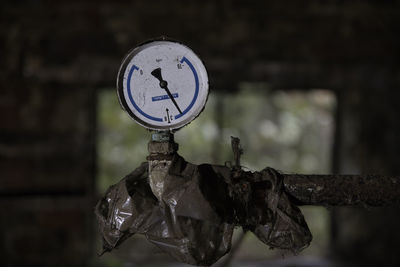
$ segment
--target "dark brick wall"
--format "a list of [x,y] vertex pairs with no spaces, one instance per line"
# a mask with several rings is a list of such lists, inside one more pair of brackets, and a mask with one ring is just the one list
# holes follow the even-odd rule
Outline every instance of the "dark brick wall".
[[318,86],[327,88],[338,87],[344,73],[363,71],[367,69],[380,70],[395,66],[400,59],[399,45],[400,5],[397,1],[341,1],[337,0],[279,1],[191,1],[179,2],[149,0],[144,1],[10,1],[3,5],[1,13],[3,46],[7,51],[7,56],[0,59],[10,68],[21,71],[24,77],[66,83],[113,85],[120,61],[128,50],[145,40],[163,35],[182,40],[194,49],[204,60],[210,72],[213,86],[219,89],[230,90],[239,82],[245,80],[266,80],[276,87],[295,86],[301,87]]
[[[340,134],[341,144],[339,148],[339,164],[338,172],[343,173],[351,173],[400,175],[400,126],[399,121],[400,111],[399,107],[400,99],[400,92],[390,87],[371,88],[354,85],[351,89],[341,91],[341,127]],[[395,208],[367,208],[343,208],[335,210],[333,242],[336,254],[344,261],[352,263],[356,266],[399,266],[400,262],[398,243],[400,239],[399,223],[400,219],[399,207]]]
[[[340,94],[342,112],[339,117],[344,130],[339,134],[342,144],[337,154],[343,156],[342,170],[385,172],[398,172],[399,144],[397,119],[400,112],[397,108],[399,80],[400,1],[342,1],[336,0],[233,1],[149,1],[32,1],[3,1],[0,5],[0,205],[4,215],[0,217],[1,237],[0,242],[0,255],[7,265],[29,264],[81,266],[86,264],[91,253],[91,226],[95,169],[95,101],[97,88],[113,87],[120,62],[125,53],[142,41],[162,35],[178,39],[192,47],[204,60],[210,74],[212,90],[234,91],[240,81],[265,81],[273,88],[326,88],[334,90]],[[386,244],[379,239],[368,239],[379,244]]]
[[[84,88],[75,88],[58,84],[49,84],[27,83],[20,87],[6,90],[1,96],[3,104],[0,111],[2,115],[1,128],[1,139],[2,143],[0,167],[2,171],[2,186],[0,190],[0,194],[37,193],[52,191],[69,193],[74,192],[84,193],[91,184],[87,177],[92,175],[93,163],[93,128],[93,107],[95,103],[94,92]],[[66,170],[65,166],[74,166]],[[20,163],[20,168],[16,162]]]
[[90,240],[91,233],[88,218],[88,212],[89,210],[87,197],[71,196],[61,194],[53,195],[47,195],[43,194],[39,196],[23,196],[2,198],[0,202],[0,208],[3,214],[0,219],[0,224],[2,228],[1,250],[2,260],[2,266],[83,266],[87,265],[92,250]]
[[28,265],[52,266],[56,265],[67,266],[83,266],[92,251],[91,246],[93,195],[95,148],[94,138],[95,106],[94,90],[53,83],[42,83],[35,81],[19,82],[6,80],[2,85],[0,96],[0,169],[1,173],[0,200],[0,225],[1,229],[0,254],[2,261],[7,266]]

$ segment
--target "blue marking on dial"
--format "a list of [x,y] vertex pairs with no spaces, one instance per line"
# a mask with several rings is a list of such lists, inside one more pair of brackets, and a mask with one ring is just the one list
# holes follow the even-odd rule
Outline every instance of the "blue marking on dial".
[[192,108],[196,101],[198,96],[199,88],[199,82],[197,73],[191,62],[185,57],[183,57],[180,62],[181,63],[186,62],[192,71],[194,75],[195,81],[195,91],[194,96],[191,102],[187,108],[181,113],[175,116],[175,119],[177,119],[183,116],[184,115]]
[[139,68],[137,66],[133,65],[129,72],[128,76],[127,83],[128,94],[130,101],[136,110],[141,114],[147,118],[151,120],[162,122],[163,121],[162,118],[159,118],[151,116],[144,112],[138,107],[133,99],[132,95],[131,90],[130,84],[132,75],[134,70],[139,70]]
[[[160,101],[163,100],[170,99],[168,95],[160,95],[162,96],[158,96],[152,97],[152,102]],[[172,94],[173,98],[177,98],[179,97],[178,93],[174,93]]]

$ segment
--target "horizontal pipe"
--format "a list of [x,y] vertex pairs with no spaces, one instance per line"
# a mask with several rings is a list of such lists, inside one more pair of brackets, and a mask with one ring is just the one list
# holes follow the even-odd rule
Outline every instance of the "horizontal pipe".
[[292,174],[282,174],[284,181],[284,189],[291,198],[294,203],[298,205],[311,205],[334,206],[369,206],[373,207],[396,206],[400,207],[400,177],[396,176],[362,175],[314,175]]

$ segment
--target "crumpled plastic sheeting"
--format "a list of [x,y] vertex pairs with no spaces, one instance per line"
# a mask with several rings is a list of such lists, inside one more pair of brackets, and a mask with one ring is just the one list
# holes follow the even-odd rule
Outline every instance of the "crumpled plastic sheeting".
[[157,200],[153,195],[147,181],[148,171],[148,163],[143,163],[130,174],[124,178],[118,183],[110,187],[103,198],[96,205],[95,211],[99,224],[99,229],[102,234],[103,242],[103,252],[109,251],[116,247],[134,233],[139,233],[144,234],[149,226],[149,220],[157,206]]
[[235,173],[234,176],[239,175],[238,179],[233,179],[234,186],[236,187],[245,185],[246,191],[240,190],[233,191],[233,198],[237,199],[236,210],[238,212],[242,211],[244,213],[238,215],[238,223],[246,229],[250,230],[257,236],[259,240],[273,248],[287,249],[292,251],[296,254],[308,246],[312,240],[312,236],[301,212],[298,207],[292,204],[284,191],[283,184],[283,180],[279,172],[271,168],[266,168],[260,172],[243,172]]
[[202,179],[198,166],[185,162],[180,156],[175,155],[165,179],[163,195],[161,202],[154,196],[146,179],[148,163],[144,163],[137,169],[108,190],[105,196],[96,207],[96,213],[103,238],[103,247],[105,251],[111,250],[133,234],[138,233],[144,234],[148,240],[180,261],[195,265],[210,265],[227,253],[230,249],[234,225],[230,223],[214,209],[213,203],[210,203],[201,188]]
[[274,248],[288,249],[297,252],[308,246],[312,238],[306,223],[300,211],[296,206],[292,205],[283,190],[283,182],[281,176],[273,168],[268,168],[260,172],[245,172],[241,170],[234,170],[227,167],[206,164],[196,165],[188,163],[179,155],[175,154],[164,181],[164,187],[161,195],[161,199],[157,199],[151,190],[148,180],[148,164],[144,163],[138,168],[115,185],[111,186],[104,197],[96,206],[96,214],[98,219],[103,240],[103,251],[109,251],[118,246],[130,236],[137,233],[145,235],[149,241],[182,262],[194,265],[210,266],[230,250],[233,230],[234,226],[241,226],[246,230],[250,230],[264,243]]

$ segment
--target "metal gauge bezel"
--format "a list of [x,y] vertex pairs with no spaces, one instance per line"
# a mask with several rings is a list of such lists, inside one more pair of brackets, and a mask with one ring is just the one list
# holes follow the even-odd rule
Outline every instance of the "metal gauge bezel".
[[[146,128],[153,130],[170,131],[175,131],[185,126],[198,117],[203,110],[207,101],[209,90],[208,73],[201,59],[188,47],[180,42],[168,40],[154,40],[142,44],[130,51],[124,58],[118,72],[117,81],[116,85],[119,102],[121,106],[135,122]],[[198,99],[195,99],[196,106],[191,108],[184,114],[185,116],[181,119],[172,123],[164,123],[164,125],[160,125],[160,122],[156,123],[147,120],[132,107],[132,101],[126,97],[126,92],[128,92],[128,81],[126,80],[127,72],[130,72],[133,67],[130,65],[138,54],[147,49],[158,46],[163,46],[165,45],[180,46],[180,49],[186,50],[184,57],[185,59],[188,54],[191,60],[196,62],[194,64],[190,63],[190,67],[193,72],[194,78],[198,75],[197,79],[202,80],[198,82],[199,92]]]

